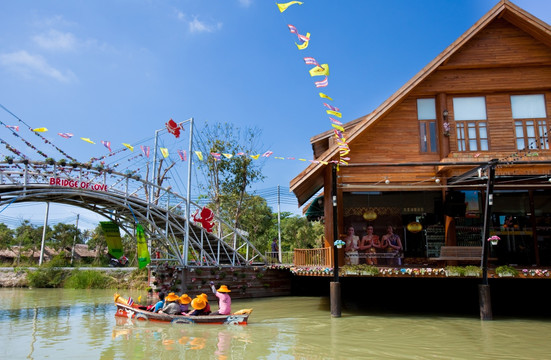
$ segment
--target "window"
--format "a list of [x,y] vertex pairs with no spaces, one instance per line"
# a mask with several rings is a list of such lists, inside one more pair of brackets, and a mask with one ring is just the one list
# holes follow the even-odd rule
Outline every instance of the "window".
[[543,94],[535,95],[515,95],[511,96],[511,105],[515,128],[516,145],[518,150],[537,149],[549,149],[545,103],[545,99]]
[[458,151],[487,151],[489,147],[488,139],[485,97],[462,97],[462,98],[453,98],[454,119],[456,123],[458,148]]
[[429,152],[433,153],[437,152],[436,120],[435,99],[417,99],[417,108],[420,131],[420,144],[421,152],[425,153]]

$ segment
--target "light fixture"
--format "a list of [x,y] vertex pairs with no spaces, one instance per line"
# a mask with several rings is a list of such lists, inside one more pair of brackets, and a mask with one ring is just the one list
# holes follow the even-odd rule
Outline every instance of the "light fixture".
[[441,180],[438,178],[436,178],[435,181],[435,183],[439,184]]
[[442,112],[444,122],[447,122],[447,119],[449,114],[447,109],[443,110],[443,114]]
[[551,178],[550,178],[548,180],[551,184]]
[[385,184],[387,184],[387,186],[390,182],[389,178],[388,180],[387,178],[385,181]]

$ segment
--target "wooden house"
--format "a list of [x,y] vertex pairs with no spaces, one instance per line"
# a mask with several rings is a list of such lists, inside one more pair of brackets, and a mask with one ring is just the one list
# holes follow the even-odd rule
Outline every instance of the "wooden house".
[[[495,167],[495,178],[490,233],[502,237],[499,245],[491,248],[500,263],[551,265],[551,154],[549,146],[549,134],[551,107],[551,27],[507,0],[501,0],[484,16],[389,98],[373,111],[344,125],[350,151],[349,165],[340,166],[337,173],[337,228],[340,236],[350,225],[362,237],[368,224],[374,226],[375,234],[384,235],[387,224],[393,225],[402,239],[406,257],[436,258],[442,245],[481,245],[486,192],[489,164]],[[302,206],[322,190],[326,240],[331,244],[334,238],[332,192],[333,182],[331,161],[339,160],[339,147],[331,130],[310,138],[317,163],[313,163],[291,181],[290,186]]]

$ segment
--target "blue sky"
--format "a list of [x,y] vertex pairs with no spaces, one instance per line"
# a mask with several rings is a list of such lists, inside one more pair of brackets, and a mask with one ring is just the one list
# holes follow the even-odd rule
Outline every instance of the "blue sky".
[[[341,109],[344,121],[350,121],[371,112],[494,6],[497,0],[348,0],[344,1],[306,0],[281,14],[272,0],[191,0],[169,1],[111,0],[85,1],[79,0],[4,2],[0,16],[0,103],[32,127],[45,127],[50,130],[43,135],[66,152],[83,162],[108,153],[99,141],[110,140],[114,150],[122,147],[121,143],[153,145],[153,134],[171,118],[180,122],[193,116],[198,129],[205,122],[229,122],[241,127],[254,127],[260,130],[259,138],[265,150],[275,153],[264,162],[265,181],[253,187],[267,194],[279,184],[288,192],[289,181],[308,165],[297,160],[277,160],[274,156],[312,159],[309,138],[331,128],[323,103],[308,71],[312,67],[304,64],[303,57],[309,56],[330,66],[329,86],[320,90],[335,99],[331,104]],[[0,221],[14,222],[33,213],[33,222],[42,222],[44,217],[42,204],[32,211],[28,205],[11,206],[0,214]],[[516,0],[516,4],[546,22],[551,23],[551,2],[538,0]],[[307,49],[299,51],[294,44],[298,37],[289,32],[287,24],[295,25],[301,34],[311,33],[311,40]],[[70,221],[80,210],[61,207],[51,215],[52,221]],[[39,159],[36,153],[15,141],[8,130],[0,128],[0,136],[34,159]],[[11,115],[0,109],[0,121],[6,124],[17,123]],[[287,196],[282,210],[297,211],[296,202]],[[51,147],[43,147],[49,155],[57,159],[63,157]],[[58,137],[57,132],[72,132],[75,136],[69,140]],[[97,219],[84,217],[83,222],[94,228]],[[21,136],[36,143],[36,136],[22,131]],[[91,138],[97,145],[86,144],[79,137]],[[10,155],[2,146],[0,156]]]

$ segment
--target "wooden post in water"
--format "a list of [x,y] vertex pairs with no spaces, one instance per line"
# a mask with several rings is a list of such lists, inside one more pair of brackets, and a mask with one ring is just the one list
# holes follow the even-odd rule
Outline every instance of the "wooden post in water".
[[497,163],[497,159],[492,159],[487,166],[488,174],[488,180],[486,190],[486,196],[482,241],[483,254],[482,259],[482,284],[479,285],[479,300],[480,316],[481,320],[493,320],[491,303],[490,288],[488,281],[488,270],[489,242],[487,240],[489,236],[489,230],[492,223],[491,218],[491,211],[493,203],[493,191],[495,176],[495,167]]
[[333,317],[341,317],[341,291],[339,279],[338,249],[335,245],[335,242],[338,238],[338,234],[337,201],[337,184],[336,165],[333,163],[332,172],[332,188],[333,222],[333,247],[334,259],[333,263],[334,267],[334,281],[330,283],[330,293],[331,315]]

